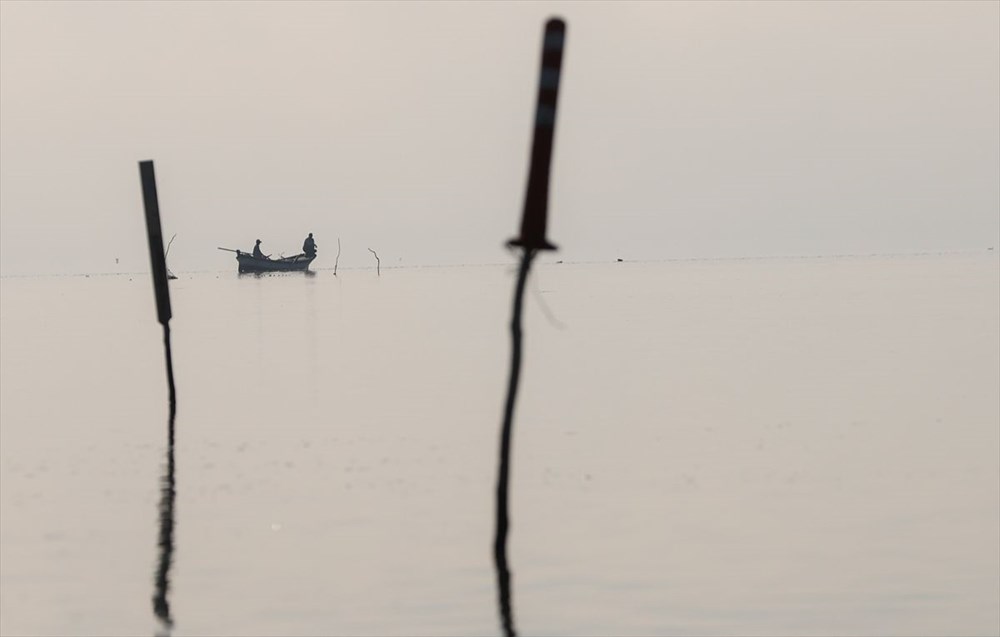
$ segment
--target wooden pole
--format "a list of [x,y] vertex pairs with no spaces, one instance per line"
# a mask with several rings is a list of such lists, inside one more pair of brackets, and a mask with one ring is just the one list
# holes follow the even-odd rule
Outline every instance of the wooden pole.
[[493,548],[498,588],[498,601],[503,631],[509,637],[516,636],[511,597],[512,577],[507,560],[507,538],[510,526],[509,505],[510,456],[514,413],[522,355],[522,334],[521,321],[524,291],[531,263],[538,251],[556,249],[546,238],[549,179],[557,101],[566,28],[563,20],[554,17],[546,23],[543,40],[541,66],[536,106],[531,158],[520,236],[509,241],[508,245],[521,247],[523,252],[514,294],[511,322],[512,354],[508,390],[501,431],[499,465],[496,492],[496,529]]
[[169,322],[172,315],[171,310],[166,265],[163,244],[154,167],[151,160],[139,161],[140,174],[143,194],[148,241],[158,320],[163,327],[166,364],[169,394],[170,414],[172,419],[176,411],[176,400],[172,361]]
[[169,295],[168,276],[163,245],[154,167],[152,161],[140,161],[139,164],[152,273],[157,310],[157,320],[163,325],[166,366],[169,394],[168,443],[165,472],[161,480],[161,497],[159,505],[158,561],[154,579],[154,593],[152,599],[154,614],[169,631],[173,623],[168,600],[169,584],[169,572],[171,567],[174,544],[175,463],[174,458],[176,403],[169,324],[172,315]]

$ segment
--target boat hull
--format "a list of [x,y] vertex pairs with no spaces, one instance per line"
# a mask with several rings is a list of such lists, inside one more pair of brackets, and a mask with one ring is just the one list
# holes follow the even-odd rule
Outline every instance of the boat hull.
[[306,271],[311,263],[315,259],[315,255],[309,256],[302,254],[276,259],[261,259],[245,253],[239,253],[237,257],[239,273],[291,272],[298,271]]

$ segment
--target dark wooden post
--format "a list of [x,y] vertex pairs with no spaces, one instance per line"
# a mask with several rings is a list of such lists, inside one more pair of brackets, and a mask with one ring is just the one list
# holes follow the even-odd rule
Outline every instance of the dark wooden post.
[[165,260],[153,160],[139,161],[139,165],[144,202],[147,233],[158,318],[164,329],[164,340],[171,418],[176,413],[176,400],[170,342],[169,321],[172,316],[169,294],[167,270]]
[[161,482],[161,497],[159,505],[158,562],[154,577],[154,593],[152,599],[154,614],[168,630],[173,624],[168,597],[170,571],[174,546],[174,507],[176,492],[174,450],[175,434],[176,399],[173,373],[169,321],[172,316],[169,294],[167,270],[163,245],[154,167],[151,160],[139,162],[152,274],[156,301],[158,322],[162,324],[164,332],[164,342],[169,395],[168,441],[166,461]]
[[566,28],[563,20],[554,17],[546,23],[543,40],[541,66],[536,106],[531,158],[520,235],[509,241],[508,245],[521,247],[523,252],[514,294],[511,323],[512,353],[510,376],[501,432],[499,466],[496,490],[496,532],[494,542],[494,558],[497,572],[498,600],[504,634],[511,637],[516,635],[511,599],[511,574],[508,564],[506,543],[510,525],[508,500],[509,494],[510,455],[513,419],[521,362],[522,340],[521,318],[523,303],[523,294],[531,263],[538,251],[557,249],[546,237],[549,180],[558,93]]

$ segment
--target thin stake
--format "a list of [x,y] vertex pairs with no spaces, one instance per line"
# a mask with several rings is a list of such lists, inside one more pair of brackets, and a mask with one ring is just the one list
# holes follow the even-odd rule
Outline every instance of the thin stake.
[[510,457],[515,402],[519,379],[522,353],[522,335],[521,320],[524,290],[532,261],[538,251],[556,249],[546,238],[549,179],[557,101],[566,26],[561,19],[553,18],[546,23],[543,41],[541,67],[536,107],[531,159],[520,236],[509,241],[509,245],[521,247],[523,251],[514,295],[511,321],[512,355],[508,390],[501,433],[499,466],[496,493],[496,531],[493,548],[497,573],[498,599],[503,631],[509,637],[516,636],[511,599],[511,574],[508,566],[506,544],[510,524],[508,500],[509,496]]
[[339,262],[339,257],[341,253],[341,244],[339,236],[337,240],[338,248],[337,255],[335,261],[335,265],[333,274],[336,276]]
[[376,252],[370,248],[367,249],[373,254],[376,259],[377,263],[377,275],[380,276],[380,260]]

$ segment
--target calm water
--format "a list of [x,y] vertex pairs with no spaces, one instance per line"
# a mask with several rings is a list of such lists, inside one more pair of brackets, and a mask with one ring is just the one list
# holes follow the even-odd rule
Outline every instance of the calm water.
[[[529,285],[522,389],[515,423],[510,547],[515,623],[523,635],[899,635],[1000,634],[1000,260],[991,255],[537,266]],[[491,552],[497,443],[510,349],[506,330],[514,267],[464,268],[320,271],[314,276],[237,277],[235,273],[193,273],[172,282],[173,340],[178,397],[174,552],[169,593],[175,635],[494,635],[500,632]],[[161,336],[148,275],[3,279],[0,285],[0,632],[6,635],[137,635],[163,631],[153,614],[160,490],[167,450],[167,399]]]

